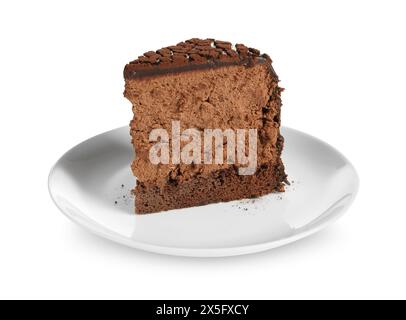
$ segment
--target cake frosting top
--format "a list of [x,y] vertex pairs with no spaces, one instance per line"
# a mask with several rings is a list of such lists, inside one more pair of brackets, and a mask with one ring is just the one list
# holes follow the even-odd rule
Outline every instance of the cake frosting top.
[[266,54],[261,54],[259,50],[248,47],[242,44],[237,44],[234,46],[229,42],[212,39],[202,39],[194,38],[180,43],[176,45],[162,48],[156,51],[149,51],[140,56],[135,60],[126,65],[124,71],[124,75],[125,79],[134,79],[160,75],[164,74],[188,71],[232,65],[243,65],[249,67],[259,64],[268,64],[271,73],[276,80],[277,76],[272,67],[272,59]]

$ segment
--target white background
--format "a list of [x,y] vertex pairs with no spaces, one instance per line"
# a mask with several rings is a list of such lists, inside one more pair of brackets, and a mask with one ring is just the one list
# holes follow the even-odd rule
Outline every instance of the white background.
[[[403,1],[236,1],[55,1],[2,1],[0,5],[0,78],[1,163],[0,250],[0,298],[212,298],[406,298],[405,126],[406,42],[406,7]],[[338,223],[313,237],[269,252],[241,257],[218,259],[198,259],[166,257],[125,248],[89,234],[66,219],[52,203],[47,191],[47,175],[52,165],[65,151],[83,140],[102,132],[128,124],[131,117],[131,106],[123,97],[122,69],[126,63],[146,51],[173,44],[192,37],[210,37],[247,44],[270,54],[284,87],[283,124],[317,136],[338,148],[351,160],[359,172],[361,183],[359,195],[351,209]]]

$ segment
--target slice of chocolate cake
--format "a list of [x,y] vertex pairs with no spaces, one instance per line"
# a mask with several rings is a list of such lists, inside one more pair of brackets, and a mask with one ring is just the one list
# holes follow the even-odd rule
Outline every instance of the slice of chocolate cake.
[[126,65],[124,70],[125,84],[125,97],[129,99],[133,106],[134,117],[130,124],[132,140],[136,156],[131,168],[138,181],[135,190],[136,213],[149,213],[245,198],[258,197],[275,191],[283,192],[286,177],[281,159],[283,139],[280,133],[281,89],[278,85],[278,79],[269,56],[239,43],[234,48],[231,43],[209,39],[192,39],[176,45],[145,53],[136,60]]

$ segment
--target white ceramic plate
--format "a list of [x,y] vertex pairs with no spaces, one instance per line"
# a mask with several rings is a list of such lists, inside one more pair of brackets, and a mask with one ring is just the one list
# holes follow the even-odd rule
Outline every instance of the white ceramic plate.
[[100,236],[131,247],[157,253],[183,256],[210,257],[229,256],[253,253],[270,249],[301,239],[320,230],[334,221],[345,212],[355,197],[358,189],[358,179],[355,169],[345,157],[329,145],[311,136],[289,128],[283,128],[282,133],[285,138],[285,146],[283,158],[291,184],[284,193],[268,195],[257,199],[228,202],[147,215],[135,215],[131,190],[136,182],[129,169],[133,156],[128,126],[96,136],[69,150],[56,164],[49,175],[49,188],[51,196],[58,208],[73,221]]

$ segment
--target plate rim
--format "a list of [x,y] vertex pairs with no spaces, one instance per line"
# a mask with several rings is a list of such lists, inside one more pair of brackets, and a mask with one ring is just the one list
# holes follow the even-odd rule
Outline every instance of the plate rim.
[[[53,175],[60,161],[75,148],[88,142],[93,139],[117,131],[122,130],[128,126],[122,126],[117,128],[98,134],[79,143],[66,151],[55,163],[52,167],[49,173],[47,183],[49,194],[53,202],[60,212],[77,225],[95,235],[113,242],[132,248],[148,252],[165,255],[187,257],[206,258],[227,257],[251,254],[257,253],[269,250],[289,244],[310,236],[318,232],[334,223],[346,213],[355,200],[359,191],[360,179],[357,171],[351,161],[337,149],[328,143],[310,134],[285,126],[280,127],[282,131],[287,130],[314,140],[332,150],[344,160],[351,170],[353,174],[354,184],[354,188],[351,199],[342,207],[338,214],[307,230],[275,240],[261,243],[239,246],[216,248],[185,248],[150,244],[135,240],[131,240],[111,230],[105,228],[98,224],[91,224],[85,222],[64,210],[57,200],[51,186]],[[327,214],[331,207],[321,212],[319,216]],[[100,231],[104,228],[106,230]]]

